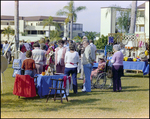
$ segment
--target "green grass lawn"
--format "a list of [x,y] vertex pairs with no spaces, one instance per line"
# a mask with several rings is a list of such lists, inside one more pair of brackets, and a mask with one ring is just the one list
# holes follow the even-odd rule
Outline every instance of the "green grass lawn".
[[[113,92],[112,86],[110,89],[92,89],[92,92],[86,93],[82,93],[81,90],[80,85],[81,87],[83,81],[82,80],[78,80],[78,94],[73,94],[73,91],[70,91],[70,93],[69,98],[68,96],[69,101],[63,100],[63,104],[61,104],[60,100],[56,100],[55,103],[53,99],[49,99],[48,103],[46,103],[46,97],[44,98],[39,98],[38,96],[33,98],[27,98],[21,97],[19,100],[17,95],[13,95],[13,89],[15,78],[11,77],[13,73],[12,64],[10,64],[7,69],[4,73],[6,82],[3,82],[3,94],[1,94],[1,117],[27,118],[31,117],[32,118],[40,118],[45,117],[49,118],[60,117],[77,117],[104,118],[131,117],[149,117],[149,78],[150,77],[146,76],[143,77],[142,73],[136,74],[125,74],[125,77],[122,77],[122,92]],[[78,76],[79,78],[79,73]]]

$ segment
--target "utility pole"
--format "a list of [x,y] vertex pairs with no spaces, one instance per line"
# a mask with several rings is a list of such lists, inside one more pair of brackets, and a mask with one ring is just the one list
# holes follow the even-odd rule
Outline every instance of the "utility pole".
[[16,59],[20,58],[18,56],[20,55],[18,55],[19,41],[19,1],[16,0],[15,3],[15,14],[14,18],[15,28],[15,53],[16,51],[15,55],[15,59]]
[[135,33],[135,27],[136,21],[137,7],[137,1],[132,1],[131,15],[131,21],[129,33]]

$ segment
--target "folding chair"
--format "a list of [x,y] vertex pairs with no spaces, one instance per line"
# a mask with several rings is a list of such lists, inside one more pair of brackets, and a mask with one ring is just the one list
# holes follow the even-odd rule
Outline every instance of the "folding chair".
[[[66,94],[66,89],[64,87],[63,89],[63,84],[64,80],[62,79],[50,79],[52,80],[52,84],[51,87],[49,87],[50,90],[48,96],[47,97],[47,101],[46,101],[47,103],[52,90],[53,88],[55,91],[54,97],[54,101],[57,100],[61,100],[61,103],[63,103],[62,98],[62,93],[63,95],[62,91],[64,91],[65,96],[66,95],[66,99],[68,103],[68,98]],[[57,90],[60,90],[60,98],[56,98]],[[56,85],[54,85],[54,81],[56,81]],[[59,83],[59,84],[58,85],[58,83]]]

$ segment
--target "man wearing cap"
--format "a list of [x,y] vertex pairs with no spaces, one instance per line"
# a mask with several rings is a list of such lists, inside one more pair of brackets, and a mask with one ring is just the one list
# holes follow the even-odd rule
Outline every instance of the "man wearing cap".
[[85,77],[85,89],[82,89],[82,92],[91,92],[91,84],[90,77],[93,66],[94,60],[93,56],[92,58],[93,54],[91,53],[94,53],[90,50],[92,50],[90,44],[89,46],[89,41],[87,38],[83,40],[83,45],[85,48],[85,50],[83,54],[83,65]]

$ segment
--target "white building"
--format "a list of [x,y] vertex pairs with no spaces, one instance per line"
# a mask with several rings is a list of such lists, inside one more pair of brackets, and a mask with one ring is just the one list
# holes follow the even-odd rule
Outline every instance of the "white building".
[[[48,16],[31,16],[29,17],[19,17],[19,40],[23,40],[24,38],[25,42],[27,40],[34,41],[39,40],[43,37],[45,37],[45,32],[49,30],[49,26],[45,26],[47,27],[43,28],[43,21],[44,19],[48,19]],[[2,33],[4,30],[4,28],[8,27],[9,24],[11,27],[11,28],[15,29],[14,20],[14,16],[6,16],[2,15],[1,17],[1,41],[3,41],[7,40],[7,37],[4,37],[4,35]],[[53,17],[53,21],[58,23],[62,32],[61,36],[59,37],[69,36],[67,37],[71,36],[68,34],[70,33],[69,30],[68,31],[70,25],[65,25],[64,22],[66,18],[62,17]],[[82,24],[74,23],[73,26],[73,37],[77,36],[78,34],[81,38],[83,30],[83,26]],[[50,30],[55,30],[55,26],[50,26]],[[27,34],[26,36],[22,36],[21,32],[23,33],[27,32]],[[12,36],[10,36],[10,41],[12,38]]]
[[[101,7],[101,21],[100,26],[101,24],[100,29],[101,35],[103,34],[105,36],[109,34],[107,33],[115,33],[116,15],[116,10],[113,9],[109,7]],[[140,17],[136,18],[136,28],[135,33],[146,33],[146,38],[149,38],[149,1],[147,1],[141,5],[140,4],[137,8],[139,12],[139,16]],[[122,10],[124,9],[126,8],[122,8]],[[106,18],[106,14],[107,12],[107,16]]]

